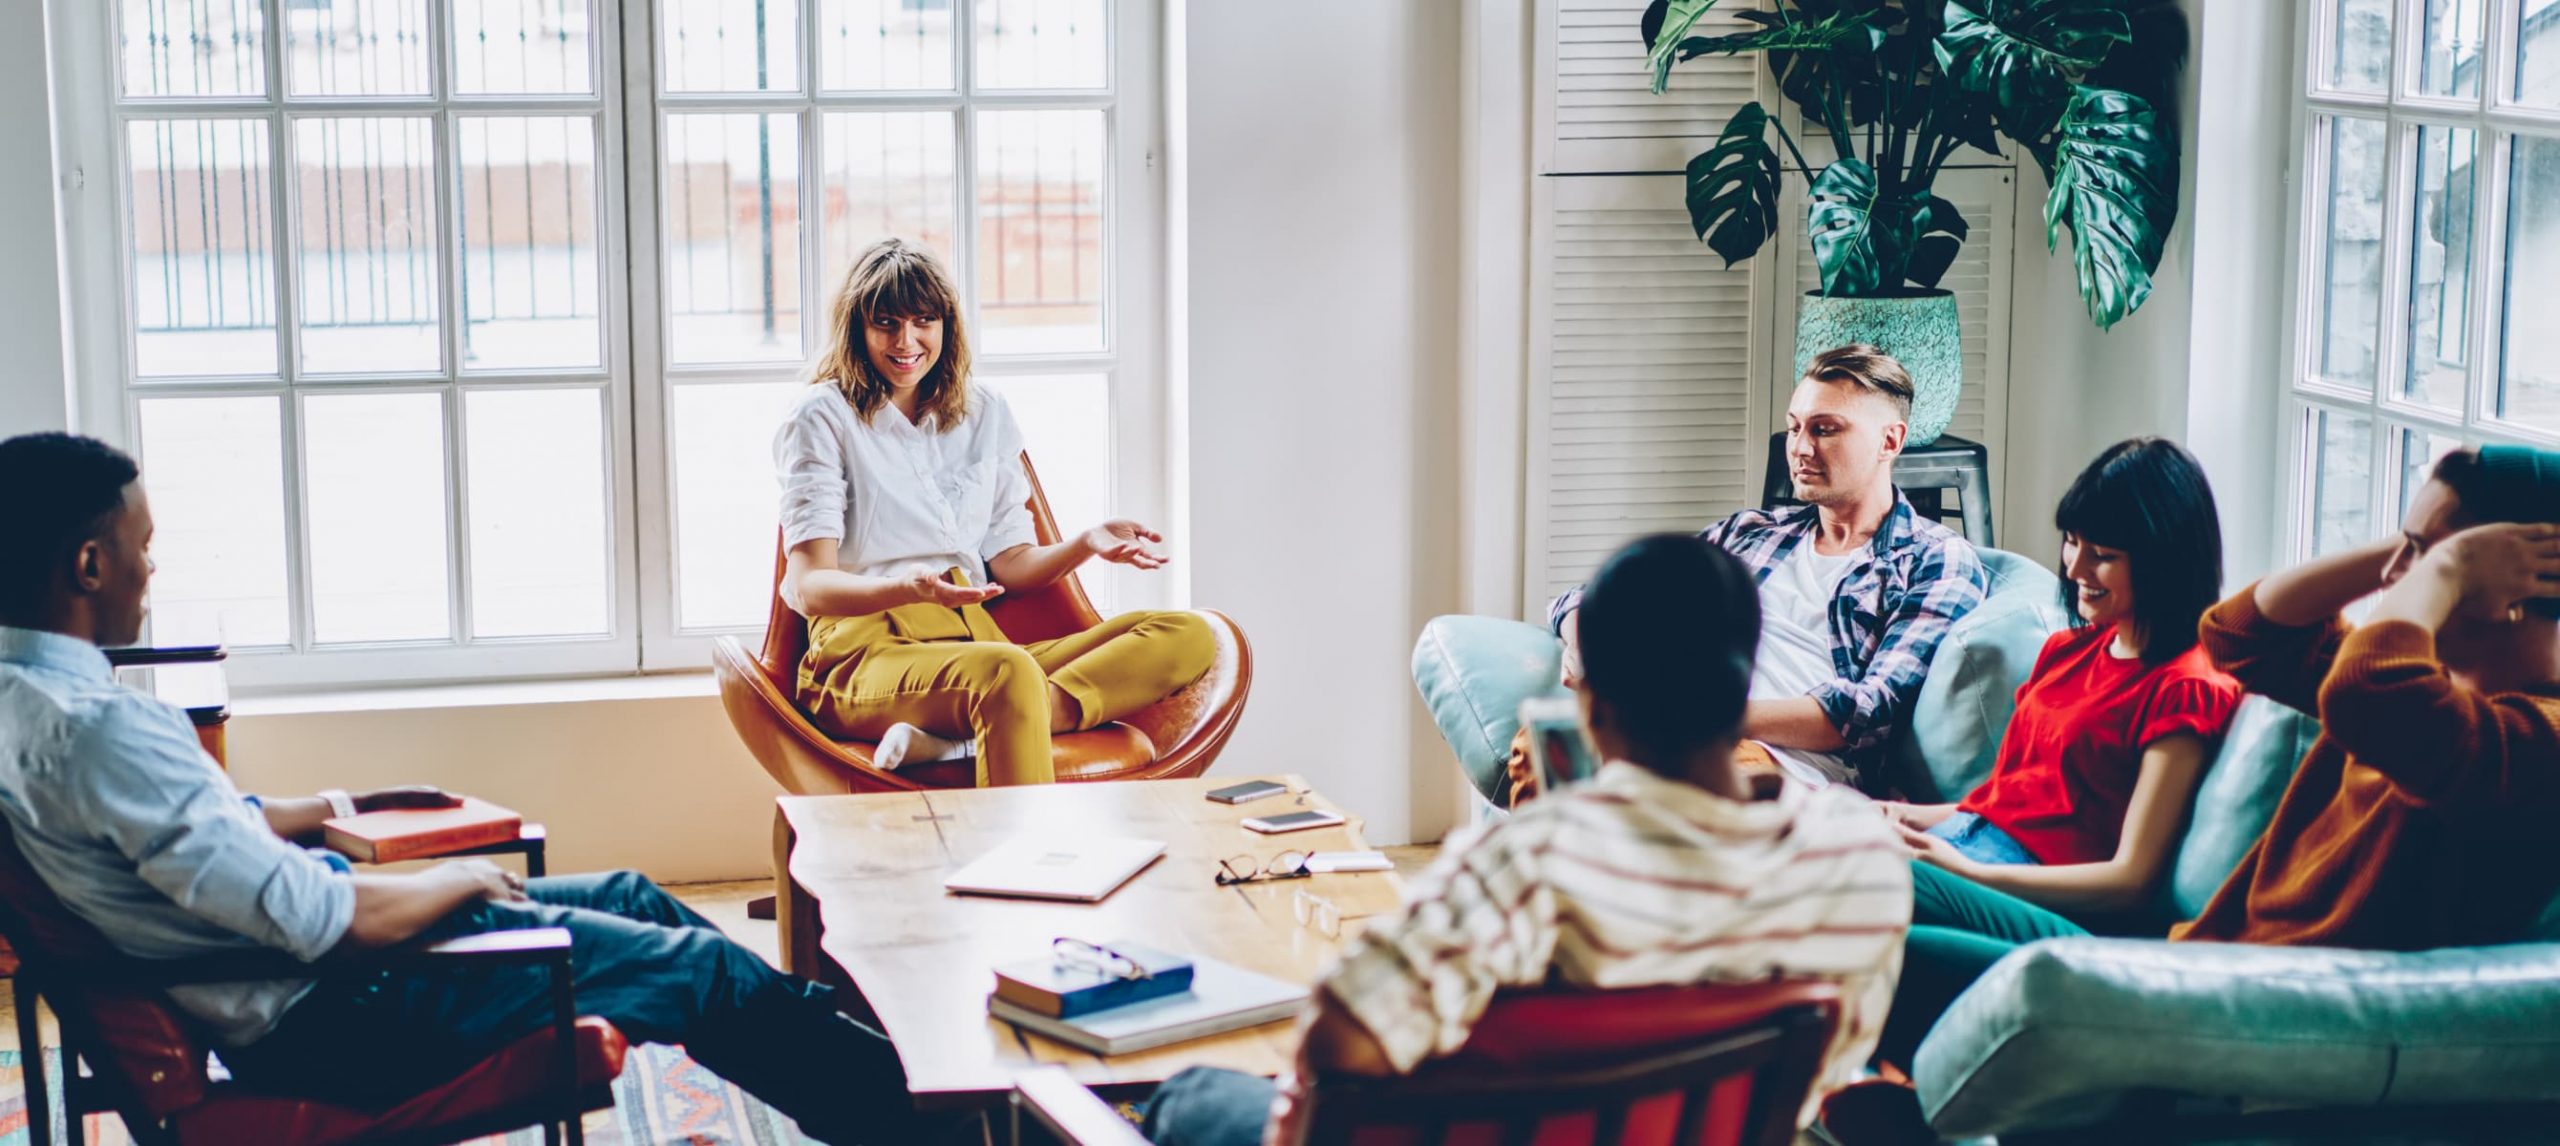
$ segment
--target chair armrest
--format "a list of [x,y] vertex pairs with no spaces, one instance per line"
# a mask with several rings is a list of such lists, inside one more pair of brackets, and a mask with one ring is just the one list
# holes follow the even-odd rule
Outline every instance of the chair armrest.
[[2560,1077],[2560,998],[2560,944],[2524,944],[2405,953],[2079,938],[2038,942],[2004,957],[1950,1006],[1916,1054],[1912,1073],[1933,1127],[1944,1137],[1959,1138],[2076,1126],[2107,1118],[2128,1095],[2145,1092],[2238,1099],[2249,1105],[2342,1106],[2548,1101],[2551,1078]]
[[223,645],[210,645],[153,647],[136,646],[102,649],[112,667],[119,668],[220,662],[227,658],[227,650]]
[[1109,1105],[1078,1082],[1063,1068],[1044,1065],[1016,1076],[1012,1099],[1018,1117],[1026,1112],[1045,1129],[1072,1146],[1145,1146],[1147,1140]]
[[277,950],[256,949],[179,960],[109,959],[43,968],[41,977],[57,984],[85,987],[154,987],[309,978],[328,970],[352,967],[435,968],[549,964],[567,966],[571,956],[571,935],[565,928],[537,928],[473,934],[431,944],[408,944],[308,964]]

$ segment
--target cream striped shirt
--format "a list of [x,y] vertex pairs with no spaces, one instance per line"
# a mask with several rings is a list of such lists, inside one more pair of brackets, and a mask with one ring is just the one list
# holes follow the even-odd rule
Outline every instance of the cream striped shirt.
[[1841,786],[1815,791],[1789,779],[1769,798],[1742,804],[1624,762],[1612,762],[1588,782],[1538,799],[1471,839],[1455,841],[1414,884],[1407,903],[1347,945],[1325,988],[1372,1033],[1400,1072],[1458,1048],[1496,990],[1559,981],[1586,989],[1798,977],[1840,983],[1845,1005],[1815,1093],[1852,1080],[1874,1050],[1897,976],[1913,898],[1909,861],[1871,801]]

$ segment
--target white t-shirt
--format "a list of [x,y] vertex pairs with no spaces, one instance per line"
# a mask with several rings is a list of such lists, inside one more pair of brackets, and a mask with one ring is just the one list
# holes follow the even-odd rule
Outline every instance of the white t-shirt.
[[[1861,551],[1834,556],[1818,555],[1813,539],[1807,538],[1760,584],[1763,624],[1749,697],[1756,701],[1800,698],[1839,676],[1832,655],[1828,614],[1838,586]],[[1816,786],[1851,779],[1852,771],[1838,755],[1765,745],[1777,763],[1795,778]]]
[[[973,390],[969,417],[943,433],[928,414],[920,425],[886,404],[865,422],[834,385],[812,384],[776,435],[773,449],[781,490],[781,523],[785,548],[815,538],[837,539],[841,569],[866,576],[897,577],[962,567],[981,585],[989,581],[984,561],[1014,546],[1036,541],[1028,479],[1020,463],[1024,440],[1004,398],[987,387]],[[798,609],[785,582],[786,602]]]

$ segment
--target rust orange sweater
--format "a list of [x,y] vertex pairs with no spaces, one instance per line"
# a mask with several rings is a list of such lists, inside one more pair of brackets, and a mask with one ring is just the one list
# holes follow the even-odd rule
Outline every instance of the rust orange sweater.
[[2267,829],[2197,919],[2172,930],[2172,939],[2405,950],[2515,942],[2560,889],[2560,848],[2551,844],[2560,812],[2560,694],[2481,693],[2453,681],[2437,658],[2431,630],[2394,621],[2351,629],[2341,620],[2300,628],[2277,625],[2258,612],[2252,586],[2207,612],[2201,641],[2216,663],[2252,691],[2321,718],[2324,732],[2304,756]]

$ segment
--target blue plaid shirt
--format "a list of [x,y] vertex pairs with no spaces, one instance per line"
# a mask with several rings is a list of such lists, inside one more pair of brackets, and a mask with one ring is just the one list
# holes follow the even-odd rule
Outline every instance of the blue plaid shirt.
[[[1867,781],[1869,767],[1899,726],[1920,689],[1935,650],[1953,624],[1985,599],[1990,577],[1973,547],[1950,529],[1919,516],[1897,490],[1896,503],[1867,549],[1845,574],[1829,610],[1830,647],[1837,677],[1809,693],[1847,743],[1842,758]],[[1756,583],[1761,583],[1818,529],[1818,510],[1810,505],[1770,510],[1744,510],[1710,526],[1699,535],[1722,546],[1753,570]],[[1551,630],[1560,633],[1565,616],[1581,605],[1582,589],[1576,588],[1555,599],[1548,610]]]

